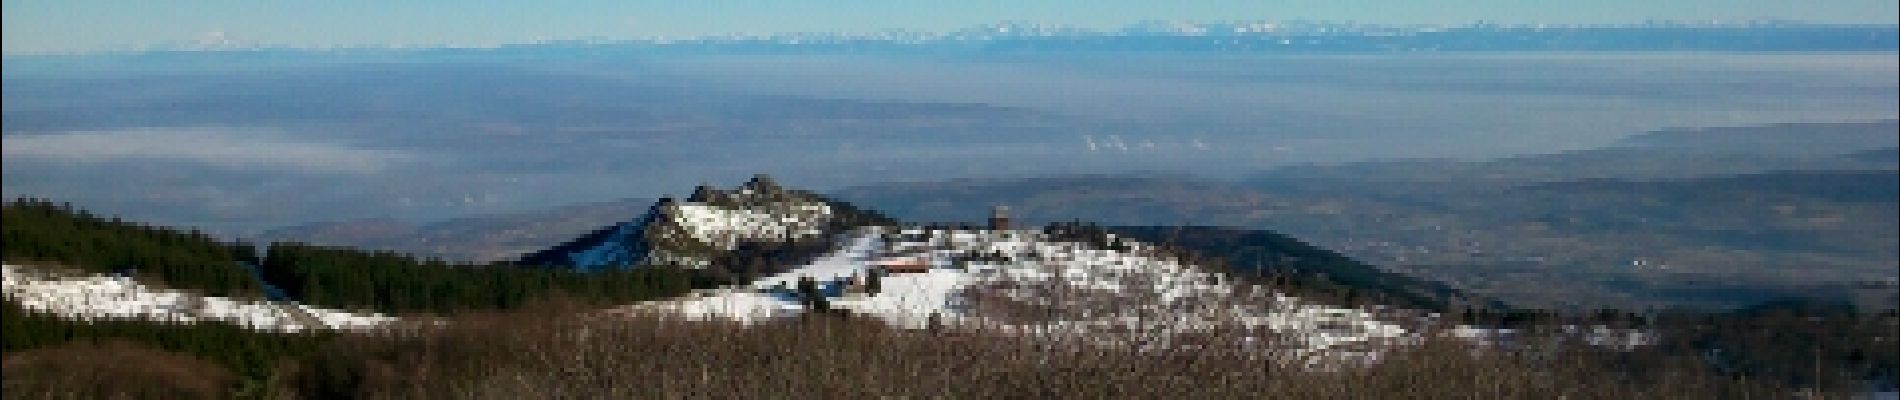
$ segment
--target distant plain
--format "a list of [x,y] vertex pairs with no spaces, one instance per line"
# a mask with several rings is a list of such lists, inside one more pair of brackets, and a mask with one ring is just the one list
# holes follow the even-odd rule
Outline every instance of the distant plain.
[[[1895,169],[1885,158],[1900,105],[1900,64],[1893,53],[1530,52],[1429,54],[709,55],[579,56],[527,61],[428,55],[260,58],[89,56],[9,61],[1,90],[5,196],[47,197],[130,219],[202,229],[225,236],[334,240],[460,258],[496,258],[627,217],[647,199],[688,194],[698,183],[727,184],[764,171],[794,186],[829,192],[910,218],[975,220],[989,203],[1013,203],[1032,220],[1094,219],[1102,222],[1231,225],[1284,231],[1387,267],[1543,304],[1565,304],[1564,293],[1512,282],[1575,279],[1550,270],[1587,271],[1597,300],[1628,306],[1666,302],[1720,306],[1892,276],[1893,254],[1892,195],[1870,202],[1755,191],[1775,203],[1676,196],[1687,188],[1756,189],[1722,183],[1785,170],[1842,172],[1846,182]],[[1674,141],[1657,131],[1788,126],[1794,136],[1816,123],[1856,132],[1822,150],[1778,154],[1773,144],[1730,146],[1720,140]],[[1759,211],[1814,226],[1781,225],[1749,236],[1732,221],[1684,210]],[[1630,270],[1629,263],[1667,260],[1713,268],[1696,273]],[[1653,283],[1671,280],[1733,291],[1677,296]],[[1761,271],[1796,264],[1826,272],[1795,276]],[[961,187],[995,193],[952,196]],[[498,221],[542,221],[514,228]]]

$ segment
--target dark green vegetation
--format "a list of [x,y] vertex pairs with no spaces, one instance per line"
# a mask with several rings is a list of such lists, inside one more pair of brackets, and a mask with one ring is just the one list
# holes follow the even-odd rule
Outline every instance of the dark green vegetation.
[[[591,274],[499,265],[458,265],[390,253],[275,242],[261,260],[248,245],[220,242],[208,236],[93,216],[85,210],[41,200],[16,200],[5,205],[4,243],[7,263],[66,272],[73,268],[96,273],[131,270],[136,281],[217,296],[261,297],[262,283],[239,263],[259,262],[265,279],[289,293],[292,299],[317,306],[399,313],[452,313],[519,307],[556,298],[587,304],[622,304],[683,294],[694,284],[694,277],[684,271],[660,268]],[[204,373],[215,377],[218,371],[236,377],[237,389],[248,393],[280,373],[279,364],[305,358],[334,334],[263,334],[225,323],[181,325],[128,321],[81,323],[28,312],[12,300],[6,301],[3,336],[9,365],[48,365],[52,368],[84,368],[101,360],[84,355],[125,347],[121,344],[181,354],[220,366]],[[7,379],[10,396],[15,379],[46,383],[10,366]],[[61,364],[56,354],[76,353],[75,364]],[[110,368],[101,380],[117,372],[142,373],[137,370]],[[35,350],[61,346],[64,350]]]
[[[86,211],[46,200],[15,200],[5,206],[4,249],[8,263],[49,264],[95,272],[133,272],[136,278],[215,296],[260,297],[264,281],[285,290],[291,299],[315,306],[373,310],[383,312],[446,312],[455,310],[512,308],[535,299],[558,295],[589,303],[623,303],[681,294],[690,289],[695,278],[686,271],[662,268],[593,274],[501,265],[472,265],[420,259],[398,253],[322,247],[287,242],[273,243],[260,259],[249,244],[223,242],[196,232],[186,233],[95,216]],[[254,263],[261,265],[262,282],[241,264]]]
[[364,309],[387,313],[449,313],[464,310],[515,308],[536,300],[558,295],[593,304],[622,304],[680,295],[693,287],[693,276],[684,270],[668,268],[602,271],[591,273],[500,265],[458,265],[436,260],[422,260],[392,252],[366,252],[352,249],[316,247],[292,243],[275,243],[269,249],[263,265],[263,278],[284,289],[291,297],[313,306],[349,309]]
[[1107,230],[1114,234],[1181,250],[1199,265],[1207,266],[1256,283],[1262,283],[1285,289],[1293,295],[1335,304],[1364,305],[1378,304],[1418,309],[1443,310],[1456,305],[1484,309],[1504,310],[1504,306],[1494,301],[1475,298],[1442,284],[1385,271],[1338,254],[1274,232],[1212,227],[1114,227]]
[[[9,299],[0,310],[5,318],[0,324],[8,366],[7,388],[10,396],[15,382],[13,372],[49,374],[11,368],[15,359],[32,357],[25,354],[41,351],[41,357],[70,353],[56,348],[124,343],[204,360],[210,366],[185,370],[203,370],[195,373],[229,375],[247,385],[259,384],[280,373],[280,363],[293,362],[311,354],[338,335],[331,333],[262,333],[226,323],[173,324],[134,321],[111,321],[77,322],[25,310]],[[61,373],[78,373],[87,368],[73,367]]]
[[94,272],[130,272],[137,277],[162,281],[176,288],[198,290],[212,296],[261,296],[261,287],[239,263],[256,261],[255,249],[246,244],[220,242],[196,231],[184,232],[97,216],[83,210],[41,199],[15,199],[0,208],[0,251],[7,263],[54,263],[77,267]]
[[1717,371],[1730,375],[1777,381],[1792,385],[1846,388],[1865,383],[1892,388],[1900,383],[1900,328],[1900,314],[1891,309],[1871,314],[1842,304],[1788,301],[1766,304],[1727,314],[1687,313],[1667,313],[1651,316],[1649,325],[1666,335],[1657,352],[1684,355],[1698,355]]

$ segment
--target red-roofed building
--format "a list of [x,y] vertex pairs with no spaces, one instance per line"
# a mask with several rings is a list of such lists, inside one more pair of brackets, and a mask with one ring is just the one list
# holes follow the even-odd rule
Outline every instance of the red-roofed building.
[[927,272],[931,269],[931,265],[924,259],[918,258],[905,258],[901,259],[883,260],[876,263],[874,267],[886,273],[920,273]]

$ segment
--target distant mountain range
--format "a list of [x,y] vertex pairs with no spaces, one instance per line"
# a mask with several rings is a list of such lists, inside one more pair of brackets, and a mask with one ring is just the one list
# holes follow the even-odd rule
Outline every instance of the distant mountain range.
[[1015,52],[1028,51],[1156,51],[1169,52],[1248,51],[1640,51],[1663,50],[1737,51],[1886,51],[1900,49],[1900,26],[1888,24],[1820,24],[1773,20],[1737,21],[1654,21],[1626,24],[1506,24],[1483,22],[1461,25],[1397,25],[1302,21],[1248,21],[1220,22],[1147,21],[1108,31],[1024,22],[1001,22],[945,32],[893,30],[868,33],[817,32],[722,35],[628,39],[582,38],[482,47],[402,47],[370,46],[316,49],[291,48],[264,44],[233,44],[171,43],[151,46],[131,53],[189,51],[276,52],[280,51],[387,52],[525,51],[577,49],[593,52],[624,50],[645,51],[802,53],[817,52],[947,51]]

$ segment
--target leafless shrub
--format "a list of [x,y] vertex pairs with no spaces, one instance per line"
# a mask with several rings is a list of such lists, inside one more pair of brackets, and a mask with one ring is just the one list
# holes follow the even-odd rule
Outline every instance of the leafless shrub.
[[7,355],[0,369],[4,375],[4,398],[12,399],[90,398],[94,399],[195,398],[223,398],[231,389],[237,378],[230,371],[213,362],[123,341],[108,341],[98,344],[82,342]]
[[1719,377],[1680,360],[1634,363],[1603,351],[1580,348],[1539,356],[1503,351],[1476,351],[1460,341],[1435,340],[1387,355],[1381,362],[1362,367],[1322,372],[1282,365],[1220,343],[1238,343],[1242,331],[1223,326],[1178,338],[1175,346],[1145,350],[1094,345],[1078,340],[1030,340],[973,326],[949,326],[934,331],[893,329],[874,321],[826,315],[754,326],[629,315],[603,319],[596,314],[542,311],[460,317],[451,327],[404,338],[351,338],[307,365],[295,391],[308,397],[420,398],[668,398],[696,397],[791,398],[966,397],[975,398],[1485,398],[1718,398],[1785,395],[1770,388]]

